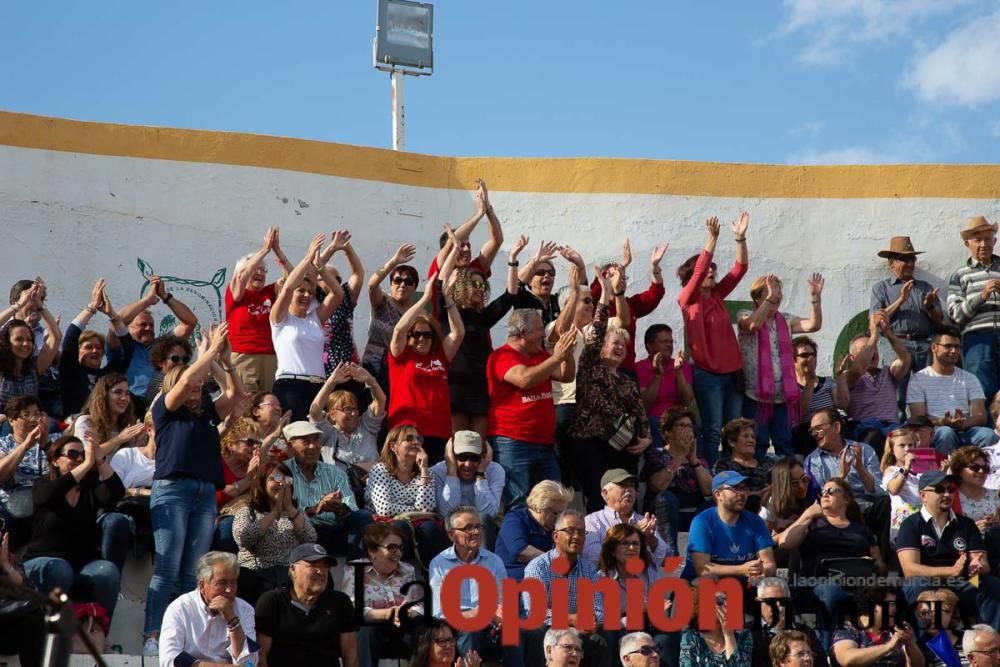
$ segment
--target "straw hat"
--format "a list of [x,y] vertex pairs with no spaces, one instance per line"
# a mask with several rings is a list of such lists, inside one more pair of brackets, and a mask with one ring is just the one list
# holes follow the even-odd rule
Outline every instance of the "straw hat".
[[923,251],[915,251],[909,236],[895,236],[890,239],[889,249],[878,251],[877,256],[884,258],[891,258],[897,255],[903,255],[914,256],[919,254],[923,254]]
[[996,223],[990,224],[986,218],[982,216],[976,216],[970,218],[967,222],[966,228],[961,231],[961,236],[964,241],[968,240],[975,233],[988,230],[995,234],[998,232],[998,226]]

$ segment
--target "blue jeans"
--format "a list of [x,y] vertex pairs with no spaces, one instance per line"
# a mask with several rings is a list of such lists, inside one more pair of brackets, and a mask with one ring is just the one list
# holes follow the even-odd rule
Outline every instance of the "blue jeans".
[[974,374],[979,380],[983,388],[988,407],[1000,387],[1000,359],[1000,330],[992,329],[964,333],[962,340],[965,370]]
[[811,591],[823,608],[826,618],[821,615],[817,620],[817,636],[825,650],[829,650],[834,628],[840,627],[838,607],[849,595],[840,585],[829,583],[816,585]]
[[129,544],[133,533],[132,520],[129,516],[116,512],[108,512],[98,517],[98,524],[102,532],[101,547],[101,558],[115,564],[120,574],[123,570],[125,560],[127,556]]
[[215,525],[211,549],[214,551],[222,551],[237,554],[239,550],[234,538],[232,528],[234,520],[234,516],[227,515],[219,518]]
[[[313,523],[314,527],[317,533],[317,541],[331,554],[343,556],[350,560],[364,557],[361,538],[364,528],[373,522],[372,514],[364,510],[351,512],[342,517],[335,517],[332,523]],[[324,519],[330,513],[324,513]]]
[[755,456],[759,461],[763,460],[770,444],[773,444],[776,455],[780,457],[794,456],[795,452],[792,441],[792,431],[789,421],[787,405],[783,403],[774,403],[770,417],[765,423],[757,419],[758,407],[758,402],[746,396],[743,405],[743,413],[745,418],[753,420],[757,423],[757,438]]
[[150,504],[155,550],[154,572],[150,582],[147,597],[144,630],[146,634],[159,632],[165,610],[174,595],[189,592],[196,587],[196,567],[198,559],[210,550],[214,533],[216,510],[215,487],[209,482],[188,478],[154,480]]
[[740,372],[717,374],[695,366],[693,376],[693,387],[702,423],[702,454],[712,467],[720,456],[720,435],[723,424],[741,416],[743,398],[742,389],[739,385]]
[[496,461],[501,464],[507,474],[502,499],[507,512],[524,505],[527,497],[533,485],[542,480],[560,481],[561,477],[557,461],[552,447],[520,441],[504,436],[493,436],[490,440]]
[[990,446],[997,441],[997,435],[992,429],[985,427],[974,427],[961,431],[945,426],[935,426],[932,441],[933,446],[940,454],[948,456],[956,449],[962,446],[973,445],[980,447]]
[[58,587],[76,601],[93,601],[104,607],[110,618],[114,611],[120,589],[120,572],[113,562],[105,560],[94,560],[84,565],[77,574],[69,562],[61,558],[47,557],[38,557],[24,562],[24,568],[27,576],[44,595]]

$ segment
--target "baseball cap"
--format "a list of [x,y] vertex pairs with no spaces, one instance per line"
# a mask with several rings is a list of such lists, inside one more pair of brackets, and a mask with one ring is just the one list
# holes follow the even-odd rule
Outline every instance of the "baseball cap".
[[600,481],[600,485],[602,489],[608,484],[611,483],[620,484],[630,479],[638,483],[638,477],[621,468],[616,468],[608,470],[604,473]]
[[480,436],[476,431],[461,430],[454,433],[453,438],[453,447],[455,455],[466,454],[482,455],[482,441]]
[[742,475],[735,471],[730,470],[721,472],[714,477],[712,483],[712,491],[713,493],[722,487],[727,486],[735,486],[747,480],[746,476]]
[[285,426],[282,432],[285,439],[288,440],[315,435],[323,435],[322,431],[309,421],[296,421]]
[[334,567],[337,563],[336,559],[328,554],[324,547],[315,543],[304,543],[292,550],[289,559],[289,566],[300,561],[313,562],[321,560],[327,560]]
[[936,485],[946,481],[951,482],[955,481],[955,478],[940,470],[933,470],[921,474],[918,479],[918,490],[922,490],[927,487]]

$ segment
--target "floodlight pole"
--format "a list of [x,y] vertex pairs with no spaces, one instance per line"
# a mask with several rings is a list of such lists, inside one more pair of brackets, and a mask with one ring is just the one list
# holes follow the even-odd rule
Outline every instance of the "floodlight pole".
[[393,149],[397,151],[401,151],[405,150],[405,118],[403,80],[404,82],[404,72],[392,68],[391,73],[392,95]]

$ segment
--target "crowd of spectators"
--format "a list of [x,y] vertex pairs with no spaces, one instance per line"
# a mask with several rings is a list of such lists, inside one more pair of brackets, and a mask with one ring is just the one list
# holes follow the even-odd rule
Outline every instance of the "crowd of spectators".
[[[376,665],[381,658],[409,659],[411,665],[861,665],[1000,664],[1000,450],[996,425],[1000,376],[1000,258],[993,253],[998,226],[976,216],[960,233],[970,256],[950,278],[945,305],[931,285],[913,277],[918,253],[908,237],[893,237],[883,252],[890,276],[873,286],[868,324],[824,376],[817,366],[825,279],[816,272],[808,278],[809,311],[802,317],[786,310],[783,280],[769,273],[749,281],[750,306],[731,315],[725,304],[750,270],[748,213],[731,224],[736,256],[728,272],[719,276],[715,256],[723,225],[710,217],[703,251],[677,264],[684,351],[667,324],[647,322],[637,359],[638,322],[661,307],[666,244],[653,248],[648,287],[630,289],[631,246],[625,241],[621,258],[589,266],[569,244],[545,241],[522,263],[529,239],[521,235],[509,248],[501,295],[490,295],[491,268],[504,247],[504,230],[484,182],[476,181],[474,214],[456,230],[446,225],[428,271],[413,266],[417,246],[406,242],[369,277],[347,229],[314,236],[297,264],[285,257],[278,228],[268,229],[258,250],[239,259],[225,292],[225,322],[203,322],[154,275],[139,300],[116,310],[104,278],[95,281],[88,303],[64,328],[45,304],[53,288],[40,278],[15,281],[0,321],[0,650],[18,652],[25,666],[40,661],[41,612],[25,591],[62,591],[113,619],[128,554],[151,554],[154,565],[145,602],[143,653],[164,665],[313,664]],[[366,344],[355,347],[354,311],[366,294],[371,314]],[[160,302],[172,311],[176,325],[159,336],[149,309]],[[694,595],[664,594],[664,577],[687,579]],[[489,236],[476,255],[470,237],[485,217]],[[504,320],[507,341],[494,348],[494,330]],[[560,259],[567,264],[567,285],[556,289]],[[268,282],[271,254],[282,276]],[[467,575],[474,565],[495,587]],[[344,565],[342,581],[332,581],[338,558]],[[516,643],[503,640],[524,622]]]

